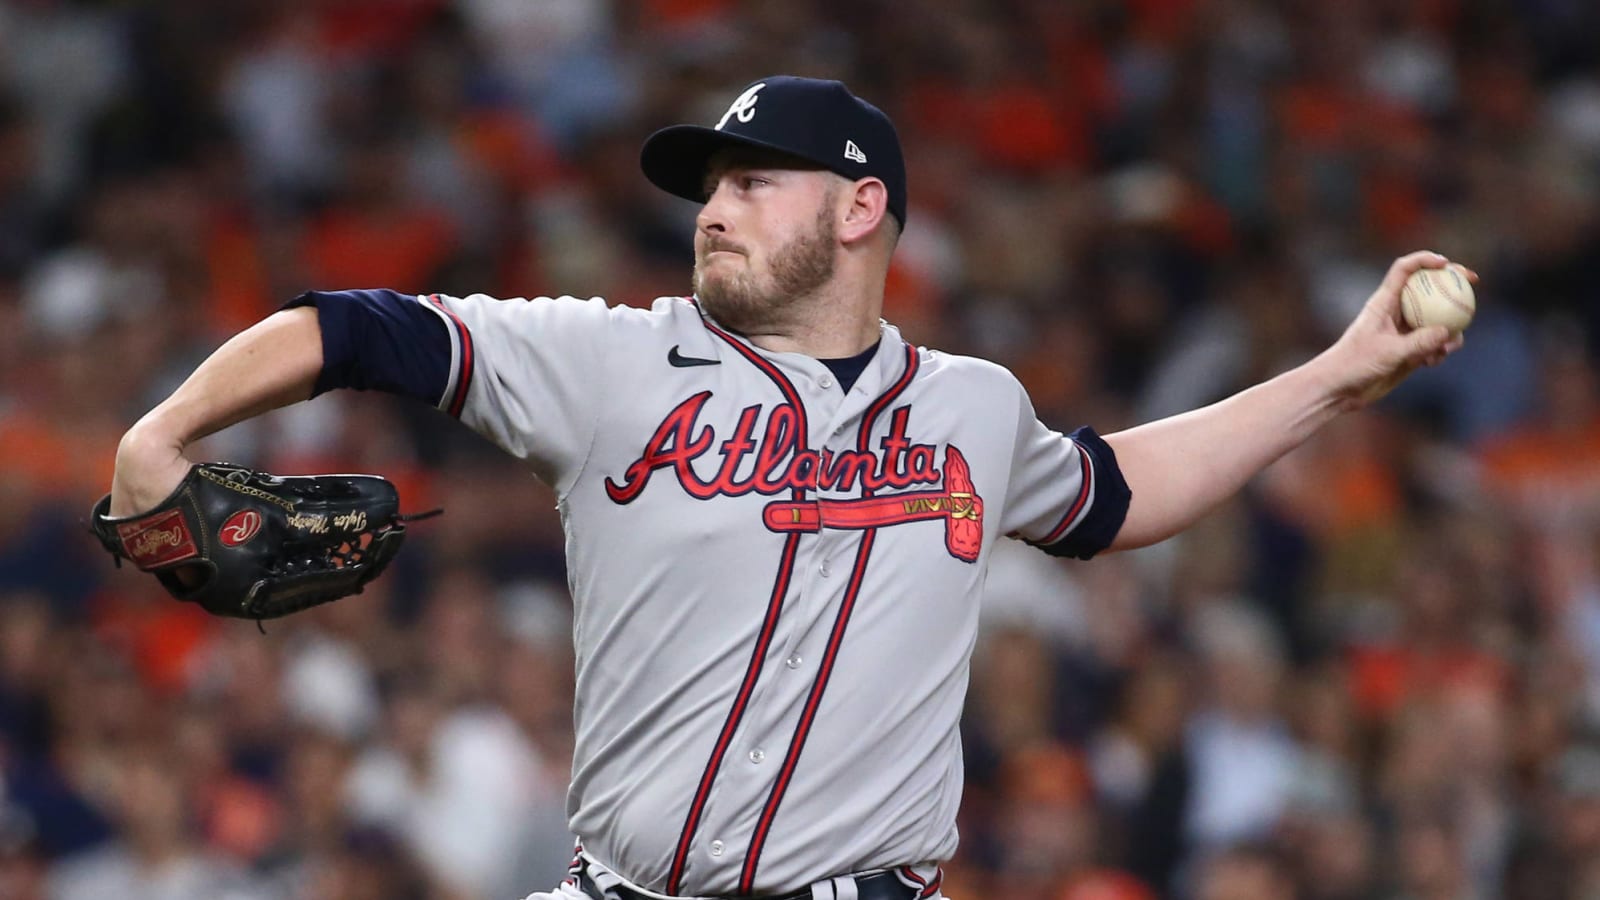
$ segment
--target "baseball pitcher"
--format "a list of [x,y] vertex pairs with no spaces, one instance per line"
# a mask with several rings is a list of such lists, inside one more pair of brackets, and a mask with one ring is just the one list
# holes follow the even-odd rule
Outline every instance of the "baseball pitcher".
[[907,183],[898,139],[889,118],[836,82],[772,76],[746,86],[711,127],[680,125],[653,134],[642,147],[643,174],[666,191],[698,202],[692,295],[659,298],[649,310],[609,305],[602,299],[414,296],[383,290],[312,292],[228,342],[122,439],[104,527],[129,526],[168,503],[194,468],[183,452],[192,441],[246,417],[340,387],[402,393],[438,406],[517,458],[556,490],[567,541],[576,653],[576,744],[567,813],[580,842],[568,881],[529,899],[614,900],[673,897],[883,900],[940,897],[940,863],[955,851],[963,766],[957,733],[989,555],[998,540],[1021,539],[1048,553],[1078,558],[1155,543],[1185,528],[1335,416],[1371,402],[1417,366],[1438,363],[1460,343],[1443,328],[1403,330],[1398,292],[1410,273],[1447,262],[1426,251],[1398,259],[1343,337],[1309,363],[1207,408],[1102,437],[1087,427],[1065,435],[1040,424],[1020,383],[1001,366],[910,345],[880,315],[888,263],[907,218]]

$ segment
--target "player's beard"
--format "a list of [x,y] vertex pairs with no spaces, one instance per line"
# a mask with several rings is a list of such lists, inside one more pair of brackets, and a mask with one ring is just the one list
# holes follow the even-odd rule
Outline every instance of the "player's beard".
[[771,254],[767,278],[761,279],[747,267],[735,273],[712,274],[704,269],[704,258],[697,258],[693,278],[695,293],[705,311],[724,326],[742,334],[769,333],[793,317],[799,304],[832,279],[835,273],[836,227],[832,216],[833,198],[831,190],[823,200],[813,230],[798,236]]

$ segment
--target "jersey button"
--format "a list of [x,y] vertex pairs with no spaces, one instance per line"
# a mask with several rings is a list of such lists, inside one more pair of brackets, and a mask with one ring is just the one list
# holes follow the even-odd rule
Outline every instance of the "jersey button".
[[802,657],[797,654],[790,657],[786,660],[787,667],[791,669],[798,669],[803,662]]
[[764,750],[757,748],[750,751],[749,756],[750,761],[755,764],[759,764],[764,761],[765,757]]
[[722,841],[718,840],[713,840],[709,846],[709,852],[714,857],[720,857],[724,851],[724,845]]
[[820,564],[819,569],[820,574],[824,577],[828,577],[831,571],[829,564],[826,560]]
[[827,389],[832,387],[834,383],[833,379],[827,375],[823,375],[818,382],[822,388]]

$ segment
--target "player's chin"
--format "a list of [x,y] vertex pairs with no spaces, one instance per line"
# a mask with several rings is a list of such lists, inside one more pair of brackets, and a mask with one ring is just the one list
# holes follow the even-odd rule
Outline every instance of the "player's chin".
[[719,286],[715,278],[707,275],[704,267],[697,264],[694,270],[692,282],[695,296],[704,301],[710,296],[719,292]]
[[710,277],[697,279],[697,296],[703,309],[721,324],[739,333],[748,333],[753,330],[757,330],[771,318],[771,312],[763,298],[748,289],[749,285],[737,278],[724,278]]
[[728,315],[742,308],[742,297],[726,279],[711,277],[700,277],[696,279],[696,294],[705,310],[720,318]]
[[709,297],[723,299],[726,304],[738,304],[741,298],[750,293],[750,283],[743,273],[729,270],[729,267],[713,264],[696,268],[695,276],[696,294],[703,298]]

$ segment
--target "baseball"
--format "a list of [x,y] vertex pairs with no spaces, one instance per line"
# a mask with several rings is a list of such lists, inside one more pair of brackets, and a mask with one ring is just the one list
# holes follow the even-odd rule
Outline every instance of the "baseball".
[[1454,333],[1459,333],[1469,325],[1475,315],[1475,293],[1465,271],[1459,266],[1452,263],[1443,268],[1424,268],[1413,273],[1402,288],[1401,299],[1402,316],[1409,327],[1414,329],[1435,325],[1442,325]]

